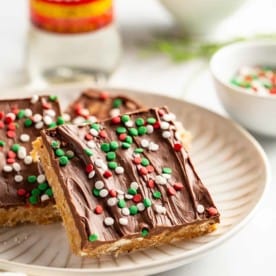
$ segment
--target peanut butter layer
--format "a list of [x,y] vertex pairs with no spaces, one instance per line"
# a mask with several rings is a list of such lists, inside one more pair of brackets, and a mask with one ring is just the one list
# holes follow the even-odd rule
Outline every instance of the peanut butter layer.
[[64,125],[51,130],[42,131],[42,139],[37,140],[34,146],[36,151],[41,157],[41,161],[49,181],[53,188],[57,202],[57,206],[61,212],[73,251],[78,254],[91,256],[105,254],[109,252],[119,252],[157,245],[176,239],[190,238],[207,233],[215,229],[215,224],[219,222],[219,214],[209,193],[196,172],[189,155],[182,145],[181,141],[176,131],[175,116],[165,108],[150,109],[118,116],[100,123],[93,123],[84,126]]

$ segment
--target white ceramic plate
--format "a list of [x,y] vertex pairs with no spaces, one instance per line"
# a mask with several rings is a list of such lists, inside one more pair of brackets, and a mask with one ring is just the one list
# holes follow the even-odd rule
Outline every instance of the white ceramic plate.
[[[134,97],[149,106],[157,106],[168,105],[171,109],[191,132],[193,136],[191,152],[194,162],[204,182],[211,192],[221,214],[221,223],[216,231],[206,236],[189,241],[185,241],[163,246],[158,248],[141,251],[122,256],[116,259],[112,257],[106,257],[94,259],[76,257],[70,253],[64,230],[61,224],[57,224],[46,226],[37,226],[29,225],[6,229],[0,229],[0,267],[4,269],[26,272],[32,275],[78,275],[82,274],[119,275],[144,275],[164,271],[188,263],[205,254],[219,245],[235,234],[248,222],[259,204],[269,180],[269,173],[267,160],[261,147],[249,134],[233,122],[203,108],[180,100],[147,93],[140,93],[132,91],[125,91],[126,94]],[[58,94],[64,105],[77,95],[78,88],[67,87],[53,91]]]

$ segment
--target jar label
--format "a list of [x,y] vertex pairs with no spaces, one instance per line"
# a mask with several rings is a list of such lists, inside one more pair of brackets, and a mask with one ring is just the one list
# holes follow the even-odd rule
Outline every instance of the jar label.
[[106,26],[113,21],[113,15],[112,0],[30,0],[30,12],[31,22],[37,27],[52,32],[69,34],[67,33],[80,33],[94,31]]

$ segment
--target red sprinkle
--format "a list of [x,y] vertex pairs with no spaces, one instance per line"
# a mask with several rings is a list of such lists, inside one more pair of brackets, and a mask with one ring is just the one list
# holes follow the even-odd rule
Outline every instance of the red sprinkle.
[[4,112],[0,111],[0,120],[4,118]]
[[147,168],[145,167],[141,167],[139,170],[140,175],[146,175],[148,172]]
[[43,109],[51,109],[52,107],[52,105],[51,104],[47,102],[43,102],[42,105]]
[[103,211],[103,209],[101,205],[97,205],[95,208],[94,212],[97,214],[101,214]]
[[106,178],[110,178],[112,176],[112,172],[107,170],[107,171],[104,172],[103,176]]
[[175,183],[173,186],[176,191],[178,191],[182,189],[184,188],[182,187],[184,187],[182,183]]
[[107,137],[107,134],[105,130],[101,130],[99,133],[100,137],[105,138]]
[[154,129],[159,129],[160,127],[160,122],[158,121],[154,123],[153,126]]
[[7,137],[10,138],[15,138],[16,136],[16,135],[15,131],[10,130],[8,131],[7,132]]
[[276,94],[276,87],[274,87],[270,89],[270,94]]
[[16,124],[12,122],[13,123],[8,124],[8,130],[16,130]]
[[16,116],[18,114],[19,110],[17,106],[13,106],[11,109],[13,114],[14,113]]
[[137,194],[133,196],[132,200],[136,203],[137,203],[141,202],[142,198],[141,194]]
[[133,159],[133,163],[137,164],[137,165],[141,163],[141,158],[140,157],[136,157]]
[[127,136],[127,134],[123,133],[119,135],[119,140],[121,141],[125,141],[125,140]]
[[85,135],[85,139],[88,141],[92,140],[93,138],[92,134],[88,133]]
[[8,158],[12,158],[12,159],[16,158],[16,153],[10,150],[9,152],[8,150],[7,156]]
[[149,182],[147,183],[148,185],[148,187],[153,188],[155,187],[155,183],[154,180],[151,179],[147,181]]
[[110,191],[109,189],[109,195],[112,197],[116,197],[117,196],[117,192],[115,190],[111,189]]
[[17,194],[20,196],[22,196],[26,195],[26,190],[22,188],[21,188],[17,190]]
[[113,124],[119,124],[121,121],[121,119],[118,115],[117,117],[113,117],[111,120]]
[[145,168],[147,168],[148,173],[150,173],[154,172],[154,167],[150,165],[149,165]]
[[216,208],[215,207],[211,207],[207,209],[208,212],[210,216],[214,216],[218,214],[218,212]]
[[179,150],[180,152],[182,148],[182,144],[180,143],[175,143],[174,146],[174,150],[178,152]]
[[4,124],[1,120],[0,123],[0,129],[4,128]]
[[99,97],[101,100],[105,100],[109,98],[109,93],[104,91],[102,91],[99,96]]
[[175,189],[173,187],[169,187],[168,189],[168,193],[170,196],[174,196],[176,193]]
[[15,161],[16,160],[12,158],[8,158],[7,161],[8,164],[13,164]]
[[92,172],[94,169],[94,168],[93,164],[88,164],[86,167],[85,171],[88,173]]
[[158,112],[161,117],[165,114],[165,111],[163,109],[159,109]]
[[9,123],[13,122],[13,120],[11,116],[6,116],[5,121],[4,119],[5,124],[11,124]]

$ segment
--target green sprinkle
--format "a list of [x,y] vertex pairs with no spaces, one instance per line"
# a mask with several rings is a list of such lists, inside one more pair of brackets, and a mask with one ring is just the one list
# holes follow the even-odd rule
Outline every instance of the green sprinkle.
[[31,119],[27,118],[24,123],[24,126],[27,127],[31,127],[33,123]]
[[133,151],[136,153],[143,153],[144,149],[142,148],[137,148]]
[[138,213],[138,209],[136,205],[133,205],[129,207],[130,214],[132,215],[136,215]]
[[127,131],[125,127],[117,127],[116,132],[119,134],[127,133],[125,132]]
[[141,236],[144,237],[145,237],[149,234],[149,230],[145,228],[143,228],[141,232]]
[[17,118],[20,119],[22,119],[25,115],[25,110],[20,110],[17,114]]
[[152,204],[151,200],[148,198],[144,198],[143,202],[145,207],[150,207]]
[[2,140],[0,140],[0,145],[1,147],[5,146],[6,143]]
[[36,188],[32,190],[31,193],[33,196],[39,196],[41,193],[42,192],[38,189]]
[[131,136],[127,136],[125,140],[126,143],[132,144],[133,142],[133,140]]
[[117,163],[112,161],[113,162],[108,162],[108,168],[113,170],[116,169],[117,165]]
[[264,83],[263,86],[268,89],[270,89],[274,86],[270,83]]
[[130,148],[130,144],[126,142],[123,142],[122,144],[122,148],[126,149]]
[[114,152],[108,152],[106,156],[106,159],[109,161],[111,161],[115,159],[116,157],[116,153]]
[[139,135],[143,135],[147,133],[147,128],[144,126],[140,126],[138,129],[138,133]]
[[45,191],[45,195],[46,194],[50,197],[54,196],[53,195],[53,192],[51,188],[49,188]]
[[66,166],[69,162],[69,160],[67,156],[61,156],[59,159],[59,164],[62,166]]
[[151,117],[147,119],[147,123],[151,124],[155,124],[156,123],[156,119],[153,117]]
[[46,190],[48,188],[48,184],[46,182],[42,182],[44,183],[40,183],[38,186],[38,189],[42,191]]
[[135,128],[130,128],[129,130],[129,134],[132,136],[138,136],[138,130]]
[[87,148],[83,150],[85,151],[83,152],[85,152],[87,156],[93,156],[93,151],[91,149]]
[[156,199],[160,199],[161,197],[161,192],[157,191],[156,190],[153,194],[153,197]]
[[49,100],[53,102],[57,101],[58,97],[55,95],[50,95],[49,98]]
[[66,155],[65,154],[65,152],[61,149],[59,148],[55,150],[55,155],[59,157]]
[[108,152],[110,151],[110,144],[106,143],[102,143],[101,146],[101,150],[107,153]]
[[114,151],[119,148],[119,144],[115,141],[112,141],[110,144],[110,149]]
[[97,233],[96,235],[95,233],[90,235],[89,236],[88,240],[91,242],[97,241],[98,239]]
[[167,167],[166,167],[162,169],[162,172],[165,174],[171,174],[172,173],[172,169]]
[[62,116],[59,116],[57,119],[56,123],[58,124],[56,125],[62,125],[66,122],[65,121]]
[[121,106],[123,102],[122,101],[122,100],[118,98],[114,100],[113,103],[113,108],[117,108]]
[[38,197],[34,195],[33,195],[29,197],[29,202],[33,205],[38,203]]
[[100,190],[95,188],[93,188],[93,194],[95,197],[99,197],[100,193]]
[[122,115],[121,117],[121,121],[124,123],[128,122],[130,119],[129,115]]
[[37,177],[35,175],[31,175],[27,177],[28,184],[29,183],[35,183],[37,181]]
[[13,144],[11,148],[12,151],[14,152],[18,152],[18,151],[20,147],[20,145],[18,144]]
[[126,205],[126,203],[124,199],[120,199],[118,202],[118,207],[120,208],[124,208]]
[[48,124],[48,128],[54,128],[58,125],[54,122],[52,122],[49,126]]
[[128,190],[128,194],[135,195],[137,194],[137,190],[133,188],[129,188]]
[[92,128],[98,131],[100,130],[100,124],[96,123],[94,123],[91,125],[91,129]]
[[142,158],[141,163],[143,166],[148,166],[150,163],[148,159],[146,158]]
[[58,141],[54,141],[51,143],[51,147],[54,149],[55,149],[59,148],[60,144],[60,142]]
[[144,124],[145,123],[143,118],[137,118],[135,121],[136,125],[139,126],[143,126]]

